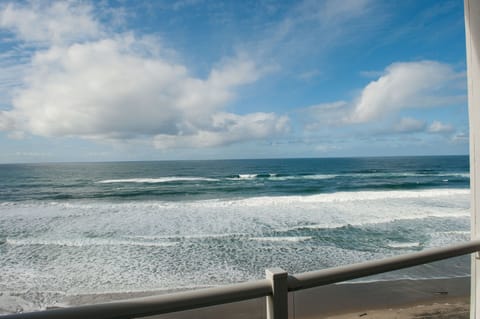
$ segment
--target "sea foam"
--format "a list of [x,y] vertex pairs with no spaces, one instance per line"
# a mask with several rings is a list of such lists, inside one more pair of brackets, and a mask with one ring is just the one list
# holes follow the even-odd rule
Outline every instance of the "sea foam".
[[189,177],[174,176],[170,177],[150,178],[137,178],[121,179],[117,179],[103,180],[96,182],[100,184],[125,183],[162,183],[175,182],[196,181],[200,181],[213,182],[219,180],[214,178],[198,177]]
[[265,265],[282,266],[294,273],[381,258],[399,253],[447,244],[468,238],[469,190],[452,188],[415,191],[377,191],[343,192],[298,196],[268,196],[240,198],[172,201],[106,201],[96,200],[20,202],[0,206],[0,246],[5,252],[0,263],[3,291],[18,291],[22,289],[28,291],[64,290],[70,293],[95,293],[105,291],[119,291],[213,285],[250,280],[263,277]]

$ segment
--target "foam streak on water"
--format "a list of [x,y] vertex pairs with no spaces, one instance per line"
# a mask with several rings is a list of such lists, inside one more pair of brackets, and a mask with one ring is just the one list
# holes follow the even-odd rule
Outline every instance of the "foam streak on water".
[[[382,257],[400,249],[417,249],[436,245],[435,241],[450,238],[466,239],[467,233],[459,233],[455,230],[466,226],[468,218],[468,191],[452,190],[448,189],[418,193],[408,191],[372,192],[365,194],[333,194],[306,196],[264,197],[234,200],[210,200],[183,202],[153,202],[131,203],[80,202],[22,203],[1,206],[2,248],[5,257],[0,263],[3,272],[0,286],[4,289],[33,289],[39,285],[46,289],[88,291],[165,287],[174,288],[186,285],[191,280],[202,285],[245,280],[261,277],[264,268],[276,264],[297,272]],[[22,280],[26,271],[39,276],[32,284]],[[375,234],[381,230],[387,233],[381,239]],[[202,273],[204,269],[215,269],[215,275],[210,271]],[[343,241],[356,240],[355,246]],[[57,275],[53,282],[50,275],[52,271]],[[228,270],[235,269],[233,279]],[[283,246],[282,252],[274,253]],[[440,239],[435,238],[441,232]]]
[[162,183],[174,182],[197,181],[207,181],[205,182],[214,181],[218,181],[218,179],[211,178],[197,177],[181,177],[172,177],[150,178],[137,178],[121,179],[103,180],[96,182],[101,184],[124,183]]
[[[265,268],[280,267],[295,273],[360,262],[469,240],[469,200],[467,160],[445,158],[424,160],[416,158],[407,163],[404,158],[392,165],[393,160],[317,161],[307,160],[170,163],[110,164],[82,164],[70,166],[22,166],[0,170],[0,271],[0,306],[22,296],[26,309],[39,308],[61,302],[63,296],[89,293],[164,290],[186,287],[202,287],[263,278]],[[452,260],[442,264],[383,275],[377,279],[400,278],[426,278],[464,275],[468,273],[468,258]]]

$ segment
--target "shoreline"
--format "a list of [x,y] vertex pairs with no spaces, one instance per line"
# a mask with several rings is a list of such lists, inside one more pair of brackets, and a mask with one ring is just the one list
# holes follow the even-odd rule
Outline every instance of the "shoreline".
[[[470,300],[470,277],[458,277],[456,278],[378,281],[366,282],[350,282],[336,284],[289,293],[289,318],[328,318],[335,319],[356,318],[459,318],[468,318],[468,312]],[[209,318],[254,318],[262,319],[265,315],[265,297],[256,299],[180,312],[154,316],[152,318],[165,319]],[[145,291],[145,292],[90,294],[65,296],[55,304],[49,305],[48,309],[59,307],[73,306],[108,302],[150,296],[161,295],[169,292]],[[437,314],[431,317],[427,314]]]

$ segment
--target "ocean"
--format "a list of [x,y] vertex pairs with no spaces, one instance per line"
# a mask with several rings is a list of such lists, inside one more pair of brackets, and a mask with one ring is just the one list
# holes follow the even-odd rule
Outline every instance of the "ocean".
[[[469,198],[469,156],[232,160],[88,163],[14,164],[0,165],[0,309],[12,309],[14,303],[27,310],[41,309],[61,303],[64,298],[78,295],[151,291],[159,292],[213,286],[263,278],[265,268],[280,267],[291,273],[295,273],[354,263],[422,250],[468,240],[470,235]],[[469,276],[469,260],[467,256],[371,277],[364,280],[412,279]]]

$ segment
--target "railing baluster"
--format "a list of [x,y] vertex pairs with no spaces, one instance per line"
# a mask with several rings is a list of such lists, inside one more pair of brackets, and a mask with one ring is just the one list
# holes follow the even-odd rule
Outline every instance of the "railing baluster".
[[267,297],[267,319],[288,319],[288,273],[280,268],[266,269],[266,278],[271,281],[272,289],[272,295]]

